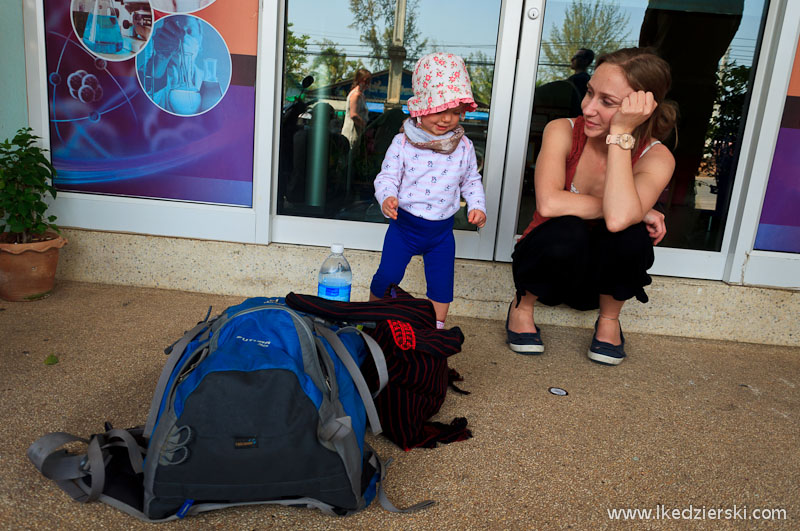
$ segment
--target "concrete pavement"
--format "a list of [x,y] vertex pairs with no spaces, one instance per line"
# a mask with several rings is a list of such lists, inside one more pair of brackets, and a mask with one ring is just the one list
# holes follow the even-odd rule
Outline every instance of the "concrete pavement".
[[[466,380],[459,385],[471,395],[449,394],[437,421],[465,415],[474,434],[473,439],[428,450],[404,452],[382,437],[368,436],[382,458],[393,458],[385,488],[398,507],[433,498],[438,504],[420,513],[400,516],[383,511],[377,502],[353,517],[333,518],[313,510],[267,506],[226,509],[159,526],[164,529],[586,529],[628,527],[656,529],[683,527],[719,529],[754,527],[756,515],[774,518],[758,527],[798,529],[800,521],[800,347],[785,347],[626,333],[629,358],[619,367],[598,366],[585,358],[592,331],[551,325],[542,326],[546,352],[541,356],[522,356],[511,352],[504,343],[503,322],[454,316],[447,325],[461,327],[467,337],[462,350],[450,363]],[[61,430],[82,436],[101,431],[105,420],[121,428],[144,423],[153,389],[165,360],[163,349],[204,316],[210,304],[216,314],[242,297],[61,281],[53,295],[35,303],[0,303],[0,524],[2,529],[154,529],[102,503],[78,504],[37,472],[24,455],[29,444],[44,433]],[[651,521],[640,517],[623,523],[610,517],[609,510],[628,509],[651,510]],[[682,516],[705,517],[692,523],[673,518],[675,509]],[[548,393],[551,386],[567,389],[567,397]],[[58,356],[58,364],[45,365],[48,355]]]

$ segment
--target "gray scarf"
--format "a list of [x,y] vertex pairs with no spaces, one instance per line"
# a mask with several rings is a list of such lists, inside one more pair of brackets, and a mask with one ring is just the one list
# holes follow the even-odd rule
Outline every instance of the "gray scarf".
[[409,143],[418,148],[423,149],[428,149],[438,153],[449,154],[455,150],[464,134],[464,128],[459,125],[454,129],[443,135],[439,136],[434,135],[426,131],[417,125],[415,118],[408,118],[404,122],[399,131],[404,133]]

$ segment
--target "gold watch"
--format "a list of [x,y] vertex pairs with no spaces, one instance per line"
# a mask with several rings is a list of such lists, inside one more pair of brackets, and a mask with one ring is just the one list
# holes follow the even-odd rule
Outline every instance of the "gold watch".
[[606,140],[607,145],[614,144],[619,145],[623,149],[628,150],[632,150],[635,144],[635,138],[629,134],[625,133],[623,134],[611,134],[607,135]]

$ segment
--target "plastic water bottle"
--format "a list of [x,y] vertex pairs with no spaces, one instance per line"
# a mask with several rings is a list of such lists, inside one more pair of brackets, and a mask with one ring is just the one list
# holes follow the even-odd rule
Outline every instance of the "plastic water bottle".
[[331,253],[322,264],[318,277],[318,296],[330,300],[349,302],[350,298],[352,278],[352,273],[350,265],[343,254],[344,248],[342,244],[333,244],[331,247]]

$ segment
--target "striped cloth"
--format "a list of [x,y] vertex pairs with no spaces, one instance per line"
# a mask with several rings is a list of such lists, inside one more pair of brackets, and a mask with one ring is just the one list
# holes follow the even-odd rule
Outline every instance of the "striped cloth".
[[[460,352],[464,337],[460,329],[456,327],[446,330],[437,330],[434,310],[431,301],[412,297],[397,286],[390,286],[382,300],[371,302],[336,302],[314,296],[289,293],[286,297],[286,304],[291,308],[336,322],[359,323],[375,323],[375,327],[367,326],[363,330],[372,336],[381,347],[386,358],[389,380],[387,385],[375,401],[383,430],[387,437],[405,450],[420,447],[434,447],[439,443],[446,443],[468,439],[472,436],[465,418],[456,418],[449,424],[428,421],[442,407],[449,384],[462,379],[457,372],[448,367],[448,357]],[[365,378],[373,389],[377,387],[378,377],[373,363],[369,360],[361,367]]]

